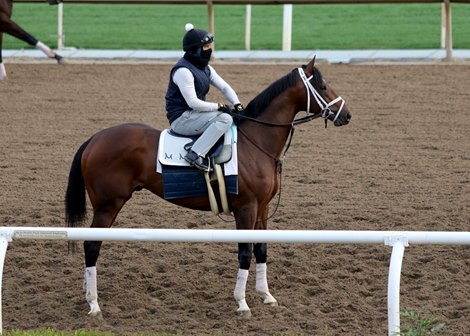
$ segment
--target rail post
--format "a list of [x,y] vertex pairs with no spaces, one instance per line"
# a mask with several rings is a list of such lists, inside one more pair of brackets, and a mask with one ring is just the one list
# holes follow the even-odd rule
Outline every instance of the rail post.
[[282,50],[285,51],[291,51],[291,46],[292,24],[292,14],[293,8],[292,4],[286,4],[284,5],[283,14],[283,35]]
[[5,260],[8,243],[12,240],[11,231],[6,230],[2,230],[1,232],[0,230],[0,334],[3,334],[3,325],[2,320],[3,322],[2,309],[2,294],[3,272],[4,262]]
[[252,10],[252,6],[251,4],[246,5],[245,17],[246,15],[245,22],[245,50],[247,50],[247,51],[251,50],[251,20]]
[[452,30],[452,18],[451,5],[450,0],[445,0],[444,3],[444,7],[446,20],[445,25],[445,38],[446,56],[446,60],[450,62],[453,58],[453,51]]
[[400,332],[400,283],[402,264],[405,249],[408,245],[408,237],[405,235],[400,235],[396,234],[385,238],[385,244],[392,247],[392,252],[390,261],[388,281],[388,324],[389,336],[397,336]]
[[64,42],[63,23],[63,3],[62,1],[58,3],[58,36],[57,49],[59,50],[63,50],[64,48]]

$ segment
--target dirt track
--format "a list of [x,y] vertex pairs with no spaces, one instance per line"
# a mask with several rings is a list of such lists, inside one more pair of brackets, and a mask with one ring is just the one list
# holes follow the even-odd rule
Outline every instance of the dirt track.
[[[268,282],[281,307],[264,307],[254,289],[254,271],[248,280],[247,299],[254,316],[248,321],[238,320],[232,295],[238,264],[235,244],[104,243],[98,266],[98,288],[105,321],[97,321],[87,317],[88,308],[82,292],[84,254],[67,255],[67,243],[58,241],[13,241],[9,246],[5,263],[3,287],[3,330],[53,327],[63,331],[94,328],[122,334],[133,332],[165,332],[186,334],[265,335],[301,333],[311,335],[385,335],[387,331],[387,275],[391,248],[378,245],[315,245],[271,244],[269,248]],[[281,204],[269,228],[274,229],[470,231],[470,81],[468,65],[322,65],[323,75],[347,102],[353,114],[352,123],[346,127],[325,129],[320,121],[298,127],[285,163]],[[63,199],[71,160],[79,145],[99,129],[129,121],[144,122],[159,128],[167,127],[164,111],[164,96],[170,64],[140,65],[70,64],[63,66],[48,64],[6,64],[9,80],[0,82],[0,226],[64,226]],[[463,336],[470,330],[470,249],[462,246],[415,246],[406,249],[401,280],[401,309],[427,308],[431,314],[447,324],[442,335]],[[142,190],[127,204],[118,218],[115,227],[233,229],[235,224],[171,205]],[[223,65],[215,66],[237,91],[243,102],[247,102],[268,85],[292,69],[293,65]],[[212,90],[213,100],[220,99]]]

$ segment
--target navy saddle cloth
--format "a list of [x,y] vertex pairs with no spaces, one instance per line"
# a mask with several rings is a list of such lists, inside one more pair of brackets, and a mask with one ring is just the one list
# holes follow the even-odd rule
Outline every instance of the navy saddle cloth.
[[[164,130],[161,135],[157,158],[157,171],[162,174],[164,197],[166,199],[172,199],[196,197],[208,196],[207,184],[202,171],[190,166],[184,159],[186,152],[187,145],[193,142],[195,138],[176,135],[168,130]],[[221,165],[224,172],[227,193],[232,194],[238,194],[238,190],[236,140],[236,128],[232,128],[229,135],[226,136],[223,145],[227,145],[231,147],[231,155],[228,162]]]

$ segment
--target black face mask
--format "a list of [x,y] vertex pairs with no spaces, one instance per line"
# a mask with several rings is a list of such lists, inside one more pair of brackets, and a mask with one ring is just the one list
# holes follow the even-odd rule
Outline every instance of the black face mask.
[[211,47],[210,49],[204,50],[201,51],[200,56],[201,54],[201,59],[203,60],[207,60],[207,62],[209,62],[211,57],[212,51]]
[[207,67],[211,57],[212,51],[212,49],[202,50],[202,48],[195,53],[187,52],[185,53],[184,58],[200,69],[205,69],[203,68]]

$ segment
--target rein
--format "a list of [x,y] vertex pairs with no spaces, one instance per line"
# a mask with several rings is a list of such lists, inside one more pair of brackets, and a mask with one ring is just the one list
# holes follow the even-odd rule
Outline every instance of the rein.
[[289,123],[273,123],[242,115],[235,112],[228,112],[228,114],[235,118],[239,119],[246,120],[267,126],[274,127],[293,127],[313,120],[321,117],[325,118],[321,112],[317,114],[308,114],[307,116],[297,119],[296,119]]

